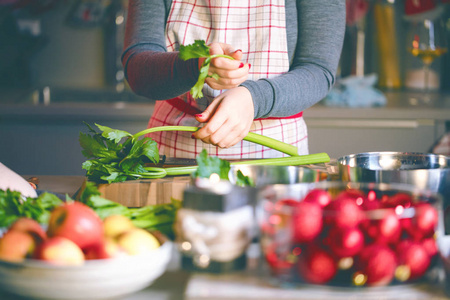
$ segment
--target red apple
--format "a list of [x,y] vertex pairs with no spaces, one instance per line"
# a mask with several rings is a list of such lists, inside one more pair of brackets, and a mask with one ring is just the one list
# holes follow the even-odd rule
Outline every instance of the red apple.
[[334,228],[329,231],[327,242],[328,240],[328,245],[332,253],[341,258],[346,257],[352,257],[356,255],[363,249],[364,245],[364,236],[361,230],[357,228]]
[[9,227],[8,231],[9,230],[14,230],[24,232],[30,234],[38,244],[47,238],[47,235],[45,231],[38,222],[30,218],[22,217],[18,219]]
[[119,247],[119,246],[113,239],[109,238],[105,238],[97,242],[97,243],[86,248],[84,250],[85,259],[89,260],[96,259],[107,259],[120,257],[126,255],[125,251]]
[[317,284],[321,284],[326,283],[333,279],[337,272],[338,265],[335,259],[328,253],[322,249],[313,246],[306,252],[299,256],[298,269],[299,275],[307,282]]
[[103,225],[102,221],[96,213],[88,206],[80,202],[75,201],[66,203],[54,209],[51,214],[48,226],[48,229],[47,233],[49,237],[64,237],[71,240],[82,249],[95,244],[103,238]]
[[293,217],[292,221],[293,227],[293,238],[295,242],[300,243],[309,242],[316,238],[320,233],[322,229],[323,225],[323,218],[322,209],[320,205],[316,203],[307,202],[301,201],[296,207],[293,212]]
[[64,237],[57,236],[49,238],[42,243],[36,250],[34,256],[37,259],[43,260],[52,264],[69,266],[70,265],[82,265],[84,262],[84,255],[81,249],[72,241]]
[[18,262],[22,261],[27,257],[31,256],[34,251],[36,247],[36,243],[32,236],[28,233],[15,230],[8,230],[0,239],[0,259],[14,262]]
[[332,199],[330,194],[325,190],[319,189],[314,189],[308,192],[308,193],[302,201],[316,203],[320,205],[322,208],[326,206],[330,203]]
[[387,285],[393,280],[397,264],[395,252],[385,245],[375,244],[371,244],[361,251],[356,264],[357,273],[363,273],[367,278],[366,284],[370,286],[376,286]]

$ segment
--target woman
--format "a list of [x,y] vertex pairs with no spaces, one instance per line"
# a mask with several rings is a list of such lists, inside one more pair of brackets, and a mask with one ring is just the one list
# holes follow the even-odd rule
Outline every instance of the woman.
[[[272,137],[297,146],[300,154],[308,154],[307,129],[301,112],[324,98],[335,82],[335,75],[341,51],[345,26],[345,0],[214,0],[129,0],[124,51],[122,59],[128,82],[136,93],[157,101],[148,126],[182,125],[202,127],[194,134],[183,132],[161,132],[150,135],[160,146],[160,153],[170,157],[194,158],[205,147],[210,154],[227,159],[265,158],[283,156],[279,152],[242,140],[249,131]],[[208,78],[203,89],[204,98],[194,100],[189,91],[197,80],[202,59],[180,60],[177,51],[180,45],[192,44],[196,40],[204,40],[210,47],[210,54],[227,54],[236,59],[217,58],[212,61],[209,74],[217,73],[220,79]]]

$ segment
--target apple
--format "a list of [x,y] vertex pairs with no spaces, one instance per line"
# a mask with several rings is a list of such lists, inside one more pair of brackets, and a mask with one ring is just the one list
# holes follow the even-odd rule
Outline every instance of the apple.
[[28,233],[16,230],[8,230],[0,239],[0,259],[9,261],[14,262],[21,262],[27,257],[32,255],[36,247],[36,242],[32,236]]
[[88,247],[84,251],[85,259],[89,260],[96,259],[104,259],[117,258],[126,255],[125,251],[119,247],[119,246],[113,239],[109,238],[104,238],[97,243]]
[[49,221],[47,233],[48,237],[64,237],[72,241],[82,249],[90,246],[96,243],[103,238],[103,223],[99,216],[90,207],[80,202],[74,201],[72,202],[65,203],[54,209],[51,213]]
[[130,219],[122,215],[111,215],[106,217],[103,221],[104,235],[109,238],[115,238],[121,234],[135,227],[133,223],[132,223]]
[[29,234],[35,239],[36,243],[40,243],[47,238],[47,235],[45,231],[38,222],[30,218],[24,217],[22,217],[18,219],[7,229],[10,231],[16,230],[14,231],[19,231],[24,232]]
[[38,259],[43,260],[52,264],[58,265],[71,266],[76,266],[84,264],[84,254],[78,245],[69,239],[61,236],[56,236],[47,239],[37,248],[34,254],[34,258]]
[[118,245],[127,253],[131,255],[137,255],[145,253],[155,249],[159,247],[160,243],[156,237],[152,234],[146,230],[139,228],[135,228],[125,232],[118,236],[117,241]]

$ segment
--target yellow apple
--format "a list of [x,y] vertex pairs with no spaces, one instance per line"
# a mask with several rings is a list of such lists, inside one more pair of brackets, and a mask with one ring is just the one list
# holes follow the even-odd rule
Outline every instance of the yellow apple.
[[104,217],[103,223],[104,233],[105,237],[110,238],[115,238],[121,234],[135,227],[133,223],[132,223],[130,219],[122,215],[112,215],[105,218]]
[[79,246],[72,241],[67,238],[59,236],[49,238],[42,243],[36,250],[35,254],[35,258],[57,265],[73,266],[80,265],[84,264],[84,254]]
[[118,236],[117,241],[118,245],[125,250],[128,254],[133,255],[137,255],[145,253],[155,249],[159,247],[160,243],[156,237],[152,234],[146,230],[139,228],[135,228],[125,232]]
[[27,256],[31,256],[36,247],[36,242],[30,234],[24,232],[13,230],[8,230],[0,239],[0,259],[9,261],[14,262],[20,262],[24,260]]

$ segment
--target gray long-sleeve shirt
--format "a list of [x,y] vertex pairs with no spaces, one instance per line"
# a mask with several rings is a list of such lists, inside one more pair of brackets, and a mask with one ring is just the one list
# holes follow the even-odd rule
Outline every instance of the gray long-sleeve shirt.
[[[288,51],[290,63],[290,71],[272,79],[247,80],[243,84],[251,93],[255,109],[255,118],[268,117],[286,117],[301,112],[324,98],[333,85],[341,52],[345,28],[345,0],[285,0]],[[171,99],[188,91],[196,83],[199,73],[197,59],[185,61],[178,58],[178,52],[167,52],[165,45],[165,25],[172,0],[130,0],[129,4],[123,55],[122,59],[128,82],[135,93],[156,100]]]

